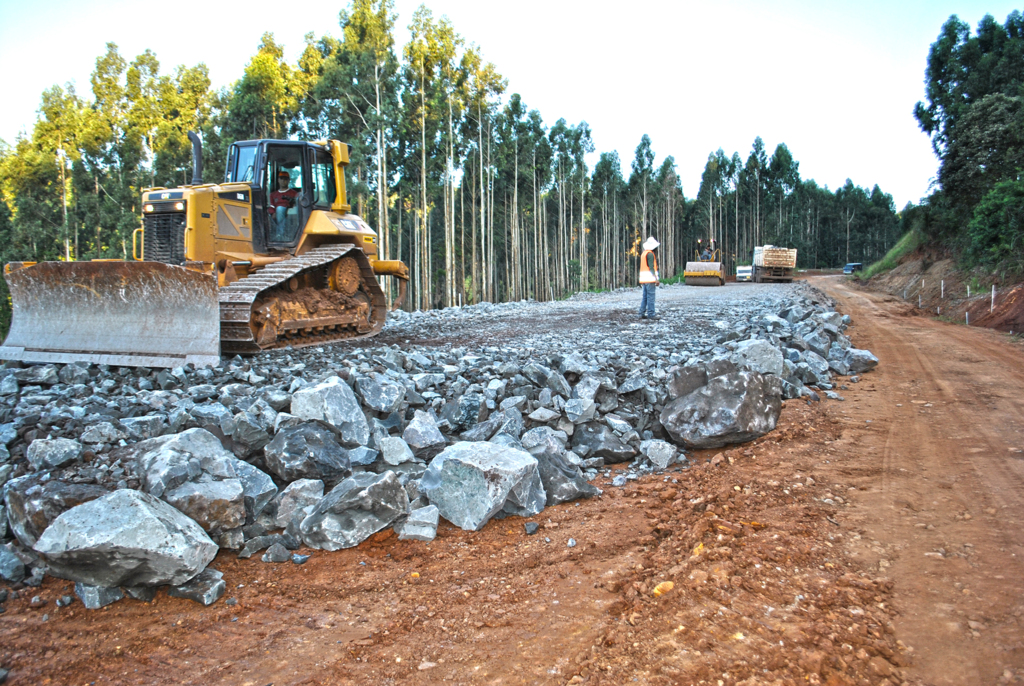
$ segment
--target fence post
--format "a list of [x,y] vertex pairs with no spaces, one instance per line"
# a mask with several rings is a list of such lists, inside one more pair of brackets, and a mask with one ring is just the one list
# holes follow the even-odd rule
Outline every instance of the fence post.
[[994,302],[996,291],[994,284],[993,283],[991,294],[990,313],[994,312]]

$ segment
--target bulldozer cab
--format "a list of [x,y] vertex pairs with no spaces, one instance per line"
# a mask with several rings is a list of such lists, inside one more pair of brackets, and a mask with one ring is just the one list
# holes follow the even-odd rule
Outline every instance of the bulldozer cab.
[[293,250],[299,242],[307,222],[314,211],[338,209],[339,185],[339,173],[328,148],[319,144],[303,142],[259,140],[234,143],[230,148],[225,175],[225,183],[246,182],[251,188],[253,249],[257,253],[264,253],[270,250]]

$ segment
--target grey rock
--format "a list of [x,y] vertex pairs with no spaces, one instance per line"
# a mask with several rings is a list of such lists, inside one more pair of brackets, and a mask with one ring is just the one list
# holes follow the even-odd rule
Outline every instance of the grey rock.
[[156,589],[152,587],[142,586],[127,586],[123,588],[126,595],[130,598],[144,602],[150,602],[156,597]]
[[300,565],[305,564],[311,557],[311,555],[302,555],[294,552],[291,556],[291,560],[293,564]]
[[608,464],[630,461],[637,454],[635,449],[625,443],[616,436],[607,425],[599,422],[592,422],[578,426],[573,437],[572,444],[574,451],[578,454],[584,454],[591,457],[603,457]]
[[572,388],[564,377],[560,372],[554,371],[548,377],[546,383],[547,387],[555,394],[567,398],[572,394]]
[[20,369],[14,370],[14,375],[19,382],[28,385],[52,385],[59,382],[59,377],[57,369],[54,365],[50,364],[44,365],[35,365]]
[[678,454],[678,448],[665,441],[656,439],[641,441],[640,448],[641,453],[645,455],[654,467],[660,469],[664,469],[671,465]]
[[625,394],[637,391],[646,386],[646,376],[642,371],[630,374],[618,388],[617,390],[619,394]]
[[553,437],[549,436],[543,443],[533,448],[528,452],[537,459],[539,472],[546,496],[546,506],[551,506],[581,498],[587,498],[599,495],[601,491],[586,481],[579,467],[568,460],[562,445]]
[[781,381],[778,377],[744,370],[712,379],[707,385],[666,405],[660,416],[661,423],[677,443],[696,449],[715,448],[729,444],[750,441],[774,429],[781,409]]
[[522,412],[526,405],[527,397],[520,395],[505,398],[500,404],[499,409],[503,411],[510,408],[514,408]]
[[54,439],[36,439],[28,447],[26,451],[26,458],[34,470],[53,469],[65,466],[79,459],[82,451],[82,445],[76,441],[65,438],[56,438]]
[[227,435],[231,433],[234,417],[230,410],[218,402],[214,402],[196,405],[188,412],[200,429],[215,430]]
[[167,591],[169,596],[192,600],[206,606],[211,605],[224,595],[226,585],[222,573],[213,569],[207,568],[185,583],[170,586]]
[[235,460],[233,464],[234,470],[243,488],[243,499],[245,511],[245,518],[247,523],[253,522],[277,494],[278,490],[270,476],[256,467],[241,460]]
[[9,375],[0,379],[0,396],[10,396],[18,393],[19,389],[19,385],[17,379],[13,375]]
[[116,587],[107,587],[87,585],[80,582],[75,582],[75,593],[82,602],[86,609],[93,610],[99,609],[118,601],[124,598],[124,594],[120,588]]
[[448,447],[432,461],[420,481],[420,490],[448,521],[466,530],[478,530],[499,513],[523,516],[531,516],[543,510],[546,498],[536,458],[525,451],[484,442],[460,442]]
[[32,548],[47,561],[51,575],[96,586],[181,584],[195,576],[215,557],[218,547],[198,524],[168,504],[146,493],[124,489],[74,507],[57,517]]
[[555,430],[550,427],[545,426],[543,427],[537,427],[528,431],[522,435],[521,442],[523,449],[528,451],[537,446],[541,445],[549,436],[555,438],[563,447],[567,440],[566,434]]
[[597,400],[598,394],[602,391],[617,391],[617,387],[612,377],[605,373],[587,372],[579,381],[572,390],[572,399]]
[[535,535],[539,529],[539,524],[536,522],[524,522],[524,528],[526,535]]
[[427,458],[437,453],[446,443],[445,439],[438,426],[433,413],[416,410],[413,419],[406,428],[402,437],[417,456]]
[[128,435],[132,438],[138,441],[149,439],[159,436],[166,425],[166,418],[160,415],[146,415],[141,417],[125,418],[120,420]]
[[78,384],[89,384],[91,376],[88,369],[89,365],[82,363],[73,363],[64,366],[58,373],[58,378],[61,383],[71,386]]
[[803,353],[803,361],[809,368],[812,374],[808,377],[805,373],[804,383],[829,383],[829,364],[824,358],[812,350],[809,350]]
[[[240,458],[245,458],[254,454],[268,444],[271,438],[266,429],[266,421],[249,411],[239,413],[234,416],[233,427],[231,434],[233,452]],[[276,415],[269,419],[271,427]]]
[[316,422],[308,422],[298,426],[282,429],[264,449],[266,468],[285,482],[290,482],[300,479],[318,479],[329,485],[336,484],[351,474],[351,463],[347,452],[338,442],[334,433],[324,426]]
[[22,581],[26,575],[26,569],[24,564],[20,558],[5,547],[0,546],[0,578],[9,583],[17,583]]
[[287,411],[290,407],[291,401],[291,395],[283,390],[277,389],[267,389],[261,395],[262,399],[274,410],[279,413]]
[[389,465],[396,466],[404,463],[417,461],[414,455],[406,441],[399,437],[389,437],[380,440],[379,446],[384,462]]
[[406,390],[405,386],[382,375],[375,373],[371,373],[367,376],[361,376],[356,379],[355,386],[357,392],[366,406],[378,412],[390,413],[398,410],[406,395]]
[[284,429],[299,425],[303,423],[303,420],[286,412],[278,412],[274,425],[272,429],[272,433],[276,434]]
[[235,478],[234,456],[225,449],[218,438],[205,429],[193,428],[180,433],[150,439],[139,443],[132,447],[134,458],[134,471],[142,478],[143,490],[152,495],[159,497],[185,483],[199,478],[204,473],[213,479]]
[[540,407],[528,415],[528,418],[535,422],[544,423],[548,423],[557,419],[561,416],[559,413],[544,407]]
[[614,477],[612,481],[612,486],[617,487],[624,487],[627,482],[626,476],[620,474]]
[[269,547],[261,559],[264,563],[281,563],[286,562],[290,559],[291,555],[290,551],[278,542]]
[[781,375],[783,368],[783,357],[781,352],[768,341],[760,339],[742,341],[736,344],[734,352],[734,361],[741,367],[764,374],[770,374]]
[[8,522],[13,533],[24,546],[32,547],[50,524],[62,513],[85,502],[107,495],[107,489],[97,485],[68,483],[60,480],[44,480],[38,476],[24,476],[10,482],[7,487],[5,501]]
[[499,430],[505,419],[504,415],[500,413],[496,413],[491,415],[488,419],[461,433],[460,438],[465,441],[485,441],[494,436]]
[[439,509],[432,504],[422,508],[412,510],[404,522],[394,525],[399,540],[416,540],[428,542],[434,540],[439,520]]
[[211,532],[211,535],[220,548],[231,550],[239,550],[243,545],[245,540],[243,526],[217,532]]
[[164,500],[196,522],[207,532],[214,535],[245,525],[246,515],[244,500],[244,491],[240,480],[236,478],[217,481],[201,482],[187,482],[163,495]]
[[306,420],[321,420],[338,430],[343,444],[347,446],[368,445],[370,434],[369,425],[359,403],[350,387],[338,377],[331,377],[324,382],[307,388],[300,389],[293,394],[291,404],[291,414]]
[[566,417],[575,425],[581,424],[593,420],[596,412],[596,405],[593,400],[581,399],[571,399],[566,402],[565,409]]
[[352,466],[365,466],[373,464],[380,455],[379,451],[364,446],[360,446],[348,450],[349,459]]
[[353,547],[375,533],[383,529],[408,512],[409,504],[407,493],[394,473],[387,471],[381,474],[358,473],[341,482],[320,500],[309,515],[301,522],[299,529],[303,542],[310,547],[327,550],[334,550]]
[[803,336],[803,340],[809,349],[820,356],[825,357],[831,344],[831,339],[822,330],[815,330]]
[[126,436],[123,432],[119,431],[111,422],[99,422],[89,426],[82,434],[80,438],[83,443],[97,444],[101,443],[106,444],[113,444],[120,440]]
[[875,368],[878,363],[878,358],[869,351],[861,349],[851,348],[847,352],[846,360],[851,374],[861,374]]
[[518,440],[525,428],[524,418],[519,410],[513,407],[511,407],[495,414],[499,421],[498,433],[502,433],[512,437]]
[[238,554],[238,558],[246,559],[250,558],[255,553],[268,548],[276,543],[283,543],[284,537],[279,534],[268,535],[255,537],[247,540]]
[[285,528],[296,516],[303,520],[323,497],[325,486],[323,480],[313,479],[300,479],[288,484],[277,499],[277,507],[274,522],[277,527]]
[[485,397],[479,393],[466,393],[458,398],[447,402],[442,413],[442,420],[447,422],[453,432],[477,424],[485,405]]

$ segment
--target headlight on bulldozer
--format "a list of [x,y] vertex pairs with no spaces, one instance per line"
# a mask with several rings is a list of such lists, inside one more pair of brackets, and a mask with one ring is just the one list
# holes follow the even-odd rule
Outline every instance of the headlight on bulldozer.
[[154,208],[155,207],[151,204],[147,204],[143,206],[143,211],[147,213],[153,212]]
[[175,210],[180,211],[184,211],[185,207],[185,206],[184,202],[179,202],[175,203]]

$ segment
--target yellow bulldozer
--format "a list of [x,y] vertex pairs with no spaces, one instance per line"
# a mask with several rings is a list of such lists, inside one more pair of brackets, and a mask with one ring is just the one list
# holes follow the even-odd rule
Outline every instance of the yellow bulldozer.
[[397,280],[396,308],[404,299],[409,269],[400,261],[379,259],[377,234],[348,205],[344,171],[350,159],[348,146],[336,140],[311,142],[267,140],[238,141],[230,146],[223,183],[202,183],[202,151],[199,137],[191,132],[194,163],[192,184],[176,188],[147,188],[142,193],[142,224],[132,236],[133,259],[72,262],[17,262],[4,265],[13,308],[10,331],[0,350],[0,359],[60,363],[80,361],[125,366],[175,367],[187,364],[216,365],[222,354],[252,354],[268,349],[305,346],[374,335],[384,327],[388,305],[378,277],[391,276]]

